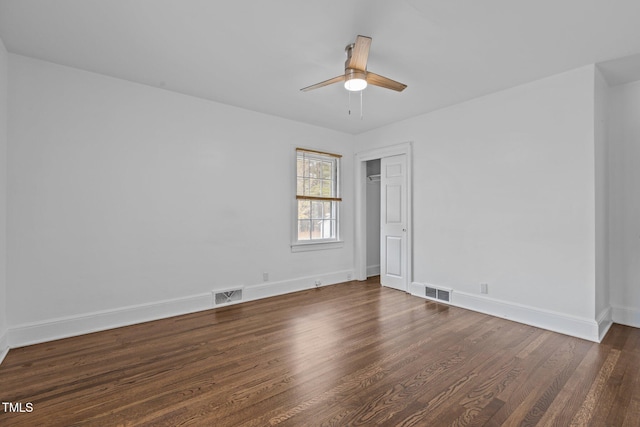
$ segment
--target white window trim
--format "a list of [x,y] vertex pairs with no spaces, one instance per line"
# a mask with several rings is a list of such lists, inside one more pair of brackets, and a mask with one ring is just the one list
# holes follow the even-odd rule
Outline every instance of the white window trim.
[[[344,247],[344,242],[341,238],[342,234],[341,213],[341,201],[337,206],[337,235],[336,239],[319,240],[311,241],[303,241],[297,240],[298,230],[298,202],[295,196],[297,187],[297,152],[298,148],[305,150],[301,147],[295,147],[292,165],[292,171],[291,176],[293,200],[292,205],[292,232],[291,251],[292,253],[313,251],[322,250],[338,249]],[[337,173],[337,183],[341,194],[342,190],[342,157],[338,161],[339,165]],[[310,148],[309,151],[319,151]]]
[[[318,241],[299,243],[301,242],[291,243],[291,252],[303,252],[321,250],[336,249],[344,247],[344,241],[340,240],[333,240],[329,241]],[[296,230],[297,233],[297,227]]]

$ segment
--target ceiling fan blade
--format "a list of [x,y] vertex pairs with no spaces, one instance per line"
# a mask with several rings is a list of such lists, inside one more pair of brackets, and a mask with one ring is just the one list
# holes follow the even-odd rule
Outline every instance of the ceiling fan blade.
[[407,85],[377,74],[371,72],[367,72],[367,78],[366,76],[367,83],[372,85],[394,90],[400,92],[404,90],[407,86]]
[[300,90],[305,92],[308,91],[322,87],[335,83],[340,82],[345,80],[345,76],[344,75],[340,75],[340,76],[335,77],[319,83],[300,89]]
[[355,69],[365,71],[366,69],[368,56],[371,43],[372,39],[369,37],[358,35],[356,39],[355,43],[351,51],[351,55],[346,64],[345,63],[345,68]]

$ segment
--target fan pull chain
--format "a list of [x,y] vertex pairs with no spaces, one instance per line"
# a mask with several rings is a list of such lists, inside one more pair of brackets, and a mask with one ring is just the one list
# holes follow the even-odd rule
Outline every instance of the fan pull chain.
[[[360,120],[364,119],[363,118],[363,90],[360,91]],[[351,115],[351,91],[348,91],[348,114]]]

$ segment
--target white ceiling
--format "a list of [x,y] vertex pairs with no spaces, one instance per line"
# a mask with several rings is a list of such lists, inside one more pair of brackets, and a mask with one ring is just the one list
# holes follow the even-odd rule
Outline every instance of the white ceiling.
[[[640,63],[640,0],[315,0],[55,0],[0,0],[0,35],[8,51],[240,107],[355,134],[486,94],[589,64],[608,61],[606,71],[616,82],[640,77],[631,69]],[[298,89],[343,73],[345,48],[359,33],[373,38],[367,69],[409,85],[402,94],[372,86],[364,91],[364,119],[359,117],[359,96],[352,96],[352,116],[348,116],[348,92],[339,84],[304,93]],[[634,55],[635,60],[612,61]]]

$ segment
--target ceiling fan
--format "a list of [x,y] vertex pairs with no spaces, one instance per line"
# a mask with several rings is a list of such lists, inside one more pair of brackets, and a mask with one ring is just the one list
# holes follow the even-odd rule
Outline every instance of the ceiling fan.
[[301,91],[308,91],[329,85],[334,83],[343,82],[346,89],[350,91],[362,91],[369,84],[401,92],[408,86],[383,76],[367,71],[367,60],[372,39],[369,37],[358,35],[355,42],[346,46],[345,50],[347,57],[344,74],[310,86],[301,89]]

